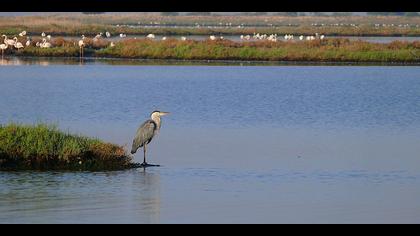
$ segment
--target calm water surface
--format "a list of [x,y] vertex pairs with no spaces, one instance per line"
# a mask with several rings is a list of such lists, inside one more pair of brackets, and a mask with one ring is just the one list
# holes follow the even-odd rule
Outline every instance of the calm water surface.
[[[175,65],[110,65],[98,63],[87,63],[83,65],[46,64],[0,66],[0,123],[14,121],[23,123],[56,122],[62,129],[129,146],[139,124],[155,109],[173,112],[163,120],[162,131],[149,147],[149,162],[162,164],[160,168],[111,172],[0,172],[0,223],[266,223],[386,223],[393,222],[420,223],[420,66],[310,66],[288,65],[279,66]],[[142,161],[140,153],[135,160]]]

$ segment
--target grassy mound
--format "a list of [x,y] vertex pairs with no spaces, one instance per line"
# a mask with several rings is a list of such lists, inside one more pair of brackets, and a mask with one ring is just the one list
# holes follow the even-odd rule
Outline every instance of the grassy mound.
[[71,134],[60,131],[56,126],[50,125],[40,124],[33,126],[27,125],[9,124],[4,126],[0,125],[0,170],[114,170],[130,168],[135,165],[131,163],[132,157],[127,154],[123,147],[108,143],[103,142],[99,140]]
[[[337,62],[404,62],[416,63],[420,62],[420,41],[409,42],[403,41],[395,41],[388,43],[375,43],[363,41],[350,40],[345,38],[333,38],[321,40],[305,41],[280,41],[274,42],[266,41],[248,41],[236,42],[228,40],[206,40],[202,41],[194,40],[183,41],[171,36],[168,40],[128,39],[116,42],[114,47],[110,46],[111,41],[103,39],[96,41],[89,39],[85,41],[84,57],[93,57],[121,58],[140,59],[165,59],[188,60],[231,60],[254,61],[292,61]],[[76,40],[67,40],[60,38],[52,40],[53,48],[41,48],[35,47],[36,42],[40,42],[40,38],[33,39],[32,46],[19,50],[6,49],[5,54],[12,54],[16,56],[65,57],[79,57],[79,49]]]
[[157,41],[142,39],[129,39],[118,43],[113,48],[109,47],[95,51],[95,56],[104,57],[140,58],[157,59],[205,60],[236,60],[259,61],[321,61],[344,62],[419,62],[418,50],[420,49],[420,42],[404,42],[396,41],[384,44],[361,41],[352,41],[348,39],[332,39],[308,41],[285,42],[281,41],[275,42],[264,41],[250,42],[234,42],[229,40],[203,41],[188,40],[184,41],[171,39],[164,41]]

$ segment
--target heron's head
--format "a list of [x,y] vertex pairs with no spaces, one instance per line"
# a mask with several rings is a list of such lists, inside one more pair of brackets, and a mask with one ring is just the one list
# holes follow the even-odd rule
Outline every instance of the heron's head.
[[151,118],[157,117],[161,118],[159,117],[167,115],[170,113],[168,112],[164,112],[155,110],[155,112],[154,110],[151,114]]
[[160,129],[161,125],[161,117],[166,115],[170,113],[169,112],[165,112],[154,110],[151,114],[151,119],[157,124],[158,128],[158,130]]

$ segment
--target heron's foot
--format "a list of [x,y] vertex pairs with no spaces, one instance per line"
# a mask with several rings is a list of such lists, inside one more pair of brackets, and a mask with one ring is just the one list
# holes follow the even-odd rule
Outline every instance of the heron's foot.
[[142,162],[144,163],[140,164],[140,167],[146,168],[147,167],[160,167],[160,165],[150,164],[146,162]]

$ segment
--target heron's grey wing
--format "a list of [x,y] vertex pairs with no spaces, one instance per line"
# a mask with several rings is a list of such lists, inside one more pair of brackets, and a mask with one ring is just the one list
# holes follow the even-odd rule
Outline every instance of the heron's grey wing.
[[137,149],[141,147],[145,144],[149,143],[152,139],[154,135],[154,132],[157,126],[155,122],[152,120],[147,120],[140,126],[136,133],[136,135],[133,141],[131,153],[134,154],[137,150]]

